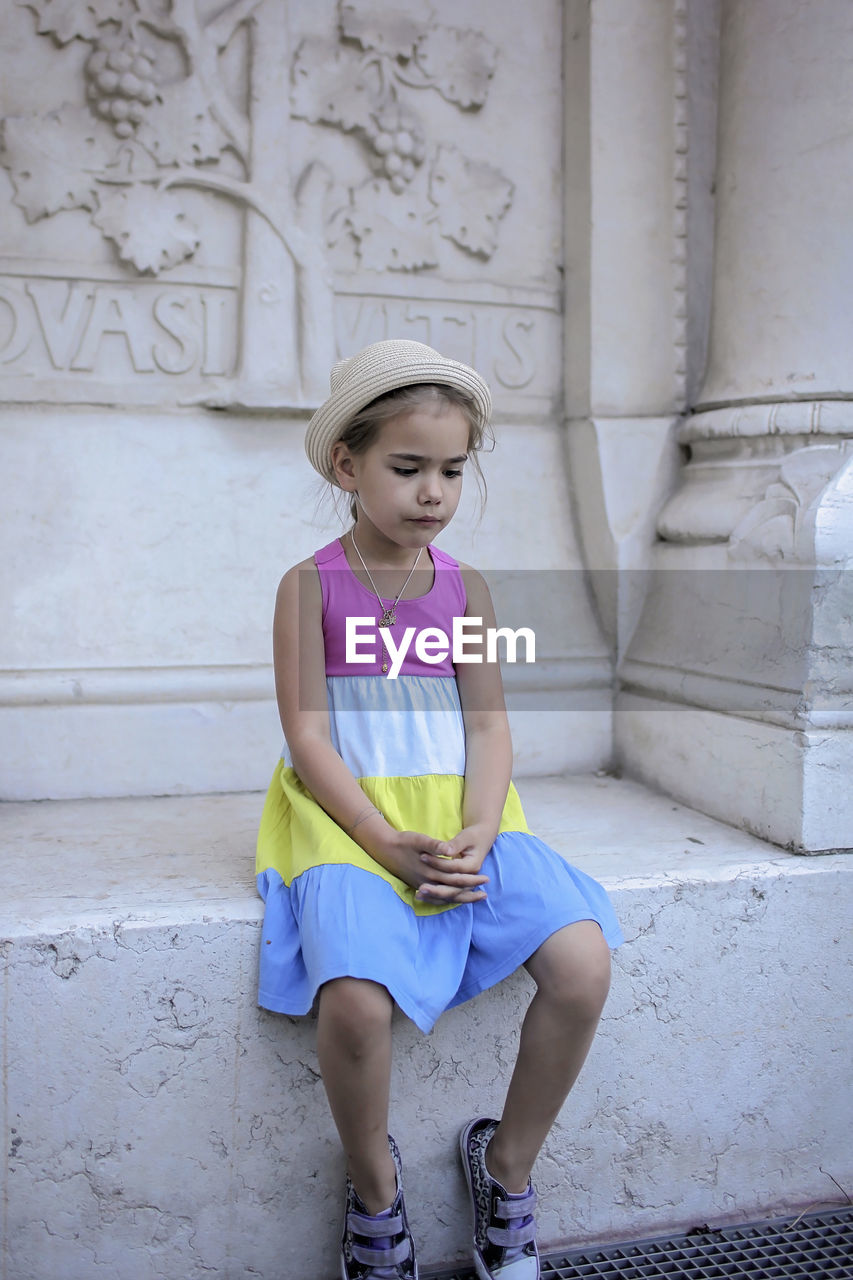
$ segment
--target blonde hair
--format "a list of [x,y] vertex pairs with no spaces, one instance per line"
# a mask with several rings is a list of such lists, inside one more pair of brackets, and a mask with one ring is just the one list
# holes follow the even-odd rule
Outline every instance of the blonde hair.
[[[484,422],[474,397],[449,384],[424,383],[404,386],[379,396],[354,415],[339,437],[337,442],[345,444],[350,453],[356,456],[363,454],[371,447],[384,423],[401,414],[434,405],[440,412],[452,407],[459,408],[467,421],[469,429],[468,452],[477,480],[482,511],[487,493],[486,483],[477,454],[487,445],[494,448],[494,438],[489,424]],[[354,495],[350,501],[350,513],[354,521],[357,516],[357,501]]]

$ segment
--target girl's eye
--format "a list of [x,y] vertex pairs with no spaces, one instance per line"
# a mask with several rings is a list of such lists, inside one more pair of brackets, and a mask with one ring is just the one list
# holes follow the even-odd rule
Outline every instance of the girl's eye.
[[[417,474],[417,468],[410,468],[394,466],[393,471],[400,476],[407,477],[413,476]],[[456,469],[445,469],[443,473],[446,478],[457,478],[462,476],[462,470],[458,468]]]

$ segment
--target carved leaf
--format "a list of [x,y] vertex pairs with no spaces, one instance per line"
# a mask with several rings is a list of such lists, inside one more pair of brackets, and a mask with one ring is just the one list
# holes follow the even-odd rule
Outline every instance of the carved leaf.
[[[816,500],[835,475],[839,464],[838,453],[835,446],[812,446],[795,451],[786,457],[780,469],[780,479],[794,497],[799,509],[806,509]],[[766,496],[770,496],[769,488]]]
[[355,191],[351,207],[343,219],[349,226],[358,243],[358,253],[363,267],[372,270],[416,270],[436,265],[438,260],[433,230],[423,219],[423,212],[409,195],[392,195],[384,182],[371,180]]
[[798,539],[804,523],[805,513],[811,509],[837,471],[839,455],[836,446],[811,446],[793,452],[782,463],[778,479],[768,485],[761,500],[742,518],[730,535],[730,553],[742,558],[789,559],[796,556]]
[[171,84],[158,87],[157,97],[147,109],[144,119],[137,129],[136,138],[154,158],[159,165],[191,164],[218,159],[228,139],[216,120],[199,82],[192,76]]
[[198,229],[187,217],[179,198],[172,194],[159,192],[150,187],[137,186],[132,189],[119,188],[106,195],[92,221],[116,246],[121,260],[130,263],[140,272],[158,273],[179,263],[192,255],[200,243]]
[[91,40],[102,34],[101,25],[108,22],[119,24],[135,12],[135,6],[128,0],[18,0],[19,4],[30,9],[36,14],[38,21],[37,30],[39,34],[51,34],[59,44],[65,44],[76,38]]
[[494,167],[484,162],[470,160],[454,147],[441,146],[430,174],[429,196],[439,209],[438,221],[442,234],[470,252],[488,258],[494,252],[498,242],[498,222],[510,206],[514,191],[514,185]]
[[437,26],[426,32],[418,42],[415,52],[415,60],[434,85],[447,100],[465,108],[482,106],[486,99],[496,63],[497,49],[482,33],[444,26]]
[[342,0],[340,7],[340,26],[343,37],[357,41],[365,49],[370,49],[396,57],[410,58],[418,41],[428,32],[433,12],[418,2],[412,3],[408,12],[400,0],[385,3],[381,0]]
[[238,26],[250,16],[263,0],[230,0],[217,16],[207,24],[206,31],[209,38],[213,40],[218,50],[222,50],[228,45]]
[[314,123],[321,122],[338,126],[347,131],[366,126],[375,102],[361,70],[361,60],[353,51],[342,48],[321,38],[308,37],[300,43],[294,62],[292,102],[294,115]]
[[9,170],[16,193],[14,201],[23,211],[29,223],[63,210],[78,208],[96,209],[94,174],[102,170],[110,156],[110,150],[102,132],[87,110],[65,104],[58,110],[42,116],[7,117],[2,124],[2,163]]
[[791,500],[772,497],[763,500],[740,521],[730,535],[729,544],[729,555],[741,559],[781,559],[790,558],[794,545],[795,520],[796,506]]

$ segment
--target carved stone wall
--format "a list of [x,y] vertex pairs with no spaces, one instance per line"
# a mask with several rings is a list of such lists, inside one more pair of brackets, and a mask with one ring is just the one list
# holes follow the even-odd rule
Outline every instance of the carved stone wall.
[[[512,150],[522,141],[508,60],[486,6],[468,5],[465,22],[405,3],[313,5],[234,0],[223,8],[195,0],[127,5],[120,0],[77,6],[34,0],[4,14],[6,56],[29,73],[5,84],[2,193],[13,206],[3,230],[0,349],[7,398],[30,402],[163,403],[163,374],[177,402],[276,408],[311,404],[322,394],[331,358],[389,331],[414,335],[479,364],[513,405],[547,404],[559,388],[559,251],[553,205],[549,216],[527,178],[528,156]],[[546,49],[542,36],[558,20],[554,5],[543,4],[536,40],[515,51],[520,71]],[[558,176],[558,140],[531,119],[551,191]]]
[[[269,662],[269,612],[280,572],[340,530],[301,453],[304,419],[326,394],[333,361],[382,336],[415,337],[476,366],[493,384],[500,447],[485,461],[491,498],[481,521],[471,493],[444,545],[487,569],[580,569],[562,455],[562,153],[561,12],[556,0],[539,0],[524,9],[469,0],[463,4],[330,0],[90,0],[16,0],[0,13],[0,500],[6,514],[0,590],[15,625],[0,636],[0,733],[4,746],[2,794],[11,796],[143,793],[263,787],[279,738]],[[512,690],[522,770],[603,765],[610,752],[609,661],[580,574],[568,575],[572,632],[561,630],[538,677]],[[574,720],[541,719],[556,682],[576,708]]]

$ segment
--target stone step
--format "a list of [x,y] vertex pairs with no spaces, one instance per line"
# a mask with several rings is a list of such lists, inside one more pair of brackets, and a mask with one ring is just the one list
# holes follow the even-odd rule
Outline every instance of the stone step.
[[[255,1006],[255,972],[262,908],[252,883],[253,845],[262,796],[230,795],[0,805],[0,932],[5,962],[3,994],[3,1104],[8,1158],[4,1169],[2,1273],[18,1280],[166,1280],[260,1276],[267,1280],[319,1280],[336,1275],[343,1165],[316,1064],[313,1020],[270,1015]],[[849,859],[796,857],[632,783],[605,776],[528,779],[519,786],[532,829],[608,886],[628,939],[615,956],[613,991],[591,1057],[537,1164],[542,1245],[642,1236],[701,1223],[742,1221],[836,1199],[853,1183],[847,1090],[850,1056]],[[403,1149],[410,1213],[425,1269],[465,1257],[470,1226],[455,1157],[455,1132],[472,1113],[499,1111],[531,983],[523,972],[444,1017],[428,1037],[397,1016],[392,1127]]]

